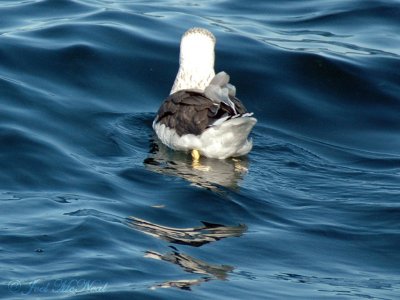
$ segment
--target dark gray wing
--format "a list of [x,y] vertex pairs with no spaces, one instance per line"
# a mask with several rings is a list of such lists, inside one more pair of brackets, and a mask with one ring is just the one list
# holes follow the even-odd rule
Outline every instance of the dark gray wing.
[[[182,90],[176,92],[168,97],[161,106],[157,114],[156,121],[157,123],[164,124],[168,127],[176,130],[177,134],[181,136],[187,134],[199,135],[217,120],[227,116],[233,116],[235,115],[231,107],[228,106],[223,103],[216,103],[206,97],[203,93],[190,90]],[[247,112],[241,101],[234,96],[230,99],[234,102],[236,110],[238,114],[243,114]]]

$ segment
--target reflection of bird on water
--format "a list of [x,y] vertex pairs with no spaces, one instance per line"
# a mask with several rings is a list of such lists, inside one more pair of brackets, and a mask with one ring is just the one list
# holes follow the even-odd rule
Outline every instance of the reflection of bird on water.
[[243,224],[240,224],[236,226],[228,226],[206,222],[202,222],[204,226],[188,228],[178,228],[168,227],[156,224],[134,217],[128,217],[127,221],[128,225],[145,233],[172,243],[188,245],[196,247],[228,237],[239,237],[247,230],[247,226]]
[[186,272],[206,275],[214,277],[221,280],[225,280],[227,277],[227,273],[233,270],[233,267],[225,265],[213,265],[185,254],[179,253],[178,251],[174,251],[170,253],[165,254],[161,254],[154,251],[147,251],[145,257],[161,260],[173,263],[183,268]]
[[232,189],[237,189],[239,183],[248,171],[249,163],[247,157],[229,158],[224,160],[212,159],[205,157],[201,157],[198,159],[192,159],[183,153],[171,150],[157,140],[151,143],[151,148],[149,156],[144,161],[146,168],[158,173],[181,177],[198,186],[213,190],[220,186],[226,187]]
[[215,75],[214,67],[215,55],[214,51],[216,39],[212,33],[202,28],[191,28],[183,35],[180,47],[180,66],[173,86],[170,95],[162,104],[153,123],[153,127],[159,139],[170,148],[175,150],[192,151],[193,158],[197,160],[201,155],[213,158],[222,159],[246,155],[252,149],[252,141],[248,139],[248,135],[257,121],[246,109],[236,95],[236,88],[229,83],[230,77],[224,71]]
[[169,281],[156,285],[152,287],[153,289],[157,288],[161,288],[176,287],[181,289],[190,290],[191,286],[200,284],[200,283],[214,279],[226,280],[228,273],[232,271],[234,268],[230,266],[224,265],[213,265],[201,260],[179,252],[175,247],[171,247],[175,250],[169,253],[163,254],[153,251],[146,251],[145,257],[168,262],[175,264],[179,266],[184,270],[189,273],[201,274],[204,277],[197,279],[185,279],[181,280]]
[[169,288],[173,287],[178,288],[184,290],[191,291],[191,287],[196,285],[200,285],[202,282],[206,282],[210,280],[212,278],[208,277],[203,277],[205,278],[193,279],[187,279],[171,281],[168,281],[151,287],[151,289],[162,288]]
[[[217,241],[224,238],[241,236],[247,229],[247,225],[241,224],[234,226],[225,226],[225,225],[202,222],[203,226],[187,228],[176,228],[163,226],[131,216],[127,218],[126,223],[131,227],[142,232],[169,242],[197,247],[201,246],[208,243]],[[152,289],[159,288],[163,288],[176,287],[181,289],[190,290],[191,286],[198,285],[209,280],[214,279],[225,280],[230,272],[234,269],[232,266],[224,265],[213,265],[201,260],[179,252],[176,248],[171,246],[174,250],[172,253],[163,254],[153,251],[146,251],[145,257],[166,261],[177,265],[187,272],[204,275],[198,279],[189,279],[169,281],[151,287]]]

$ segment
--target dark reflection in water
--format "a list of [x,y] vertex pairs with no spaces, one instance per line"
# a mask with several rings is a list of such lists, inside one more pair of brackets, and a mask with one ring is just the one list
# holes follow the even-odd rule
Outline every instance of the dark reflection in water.
[[166,254],[162,254],[152,251],[147,251],[145,257],[166,261],[178,265],[183,268],[186,272],[200,274],[211,276],[224,281],[227,277],[227,273],[232,271],[234,269],[232,266],[224,265],[213,265],[201,260],[179,252],[175,247],[174,251]]
[[153,286],[149,289],[165,288],[169,288],[173,287],[185,290],[191,291],[191,287],[193,286],[200,285],[201,283],[209,281],[211,279],[208,277],[203,277],[205,278],[193,279],[187,279],[183,280],[169,281],[159,284]]
[[185,271],[189,273],[201,274],[204,275],[202,278],[196,279],[184,279],[177,281],[168,281],[154,286],[151,288],[156,288],[177,287],[183,289],[190,290],[191,285],[196,285],[213,279],[226,280],[229,272],[233,271],[234,268],[232,266],[224,265],[213,265],[201,260],[179,252],[175,247],[171,247],[175,250],[165,254],[161,254],[154,251],[146,251],[145,257],[154,259],[161,260],[172,263],[181,267]]
[[236,226],[228,226],[210,223],[202,221],[203,225],[204,226],[188,228],[176,228],[163,226],[153,223],[132,216],[128,218],[128,224],[132,227],[145,233],[150,235],[172,243],[187,245],[198,247],[208,243],[217,241],[224,238],[233,237],[239,237],[247,230],[247,226],[243,224],[240,224]]
[[248,172],[249,164],[247,157],[229,158],[224,160],[212,159],[205,157],[201,157],[198,161],[193,160],[189,154],[183,152],[173,151],[164,146],[158,139],[153,139],[150,145],[150,154],[144,161],[146,168],[158,173],[163,174],[181,177],[195,185],[212,190],[218,190],[218,186],[222,186],[234,190],[238,190],[240,182]]
[[[208,243],[217,241],[224,238],[241,236],[247,229],[247,225],[241,224],[234,226],[228,226],[206,222],[202,222],[204,226],[189,228],[178,228],[166,227],[133,217],[128,217],[128,224],[132,227],[145,233],[150,235],[172,243],[180,244],[198,247]],[[152,286],[151,289],[174,287],[186,290],[190,290],[192,285],[198,285],[203,282],[206,282],[212,279],[226,280],[229,272],[233,271],[234,267],[226,265],[214,265],[186,254],[179,252],[177,248],[171,247],[173,251],[169,253],[163,254],[153,251],[146,251],[145,257],[168,262],[180,266],[185,272],[205,275],[201,278],[195,279],[184,279],[176,281],[167,281],[163,283]]]

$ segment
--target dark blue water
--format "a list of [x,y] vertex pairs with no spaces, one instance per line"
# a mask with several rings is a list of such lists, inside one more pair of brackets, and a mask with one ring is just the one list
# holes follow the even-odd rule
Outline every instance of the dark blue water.
[[[0,7],[0,296],[5,299],[238,299],[399,299],[400,292],[400,3],[394,0],[312,1],[216,1],[2,0]],[[253,132],[254,149],[247,157],[220,161],[204,159],[194,164],[187,155],[170,151],[156,141],[150,125],[156,111],[169,92],[178,68],[179,42],[181,34],[193,25],[210,29],[217,37],[217,69],[228,72],[240,98],[259,120]]]

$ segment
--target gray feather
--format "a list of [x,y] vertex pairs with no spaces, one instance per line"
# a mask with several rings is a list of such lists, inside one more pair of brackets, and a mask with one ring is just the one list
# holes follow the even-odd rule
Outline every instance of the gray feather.
[[235,105],[229,97],[235,97],[236,89],[233,85],[229,84],[229,80],[230,78],[228,74],[224,72],[220,72],[216,74],[204,91],[205,96],[217,103],[221,103],[222,102],[232,108],[235,113],[236,113]]

